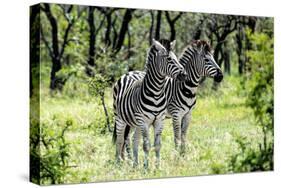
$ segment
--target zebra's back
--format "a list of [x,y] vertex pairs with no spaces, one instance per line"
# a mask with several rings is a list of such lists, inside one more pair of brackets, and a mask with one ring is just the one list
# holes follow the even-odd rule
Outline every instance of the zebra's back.
[[128,89],[129,88],[139,80],[143,79],[145,72],[139,71],[131,71],[124,75],[114,84],[113,89],[113,102],[114,112],[116,116],[116,105],[119,104],[121,99],[124,95]]

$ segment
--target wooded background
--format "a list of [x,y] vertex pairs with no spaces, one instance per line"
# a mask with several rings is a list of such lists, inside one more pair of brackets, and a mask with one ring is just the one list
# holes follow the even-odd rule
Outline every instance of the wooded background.
[[[176,49],[176,53],[180,55],[185,46],[193,40],[200,39],[204,39],[210,41],[214,51],[214,57],[218,64],[223,69],[226,74],[231,74],[231,68],[236,69],[240,75],[247,72],[250,67],[247,67],[247,58],[245,51],[251,49],[251,45],[248,37],[249,33],[260,32],[266,33],[270,38],[274,37],[272,27],[273,19],[260,17],[253,17],[226,15],[191,13],[157,10],[145,10],[114,8],[80,6],[70,5],[62,5],[42,4],[31,10],[31,15],[30,20],[35,32],[31,32],[31,40],[38,45],[41,40],[40,63],[51,63],[49,86],[51,90],[62,90],[65,84],[70,77],[77,73],[80,67],[84,68],[87,75],[92,76],[97,72],[109,77],[112,82],[122,74],[132,70],[142,70],[146,59],[146,52],[153,38],[157,39],[164,38],[177,41]],[[33,21],[40,15],[40,23]],[[36,58],[38,54],[31,54],[31,59]],[[105,66],[102,62],[107,62]],[[106,71],[108,67],[110,71]]]

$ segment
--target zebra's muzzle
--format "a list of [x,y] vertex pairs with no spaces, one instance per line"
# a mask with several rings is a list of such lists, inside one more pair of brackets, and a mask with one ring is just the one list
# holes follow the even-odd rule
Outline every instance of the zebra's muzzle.
[[217,82],[221,82],[223,79],[223,74],[221,70],[219,69],[218,68],[217,73],[214,77],[214,81]]

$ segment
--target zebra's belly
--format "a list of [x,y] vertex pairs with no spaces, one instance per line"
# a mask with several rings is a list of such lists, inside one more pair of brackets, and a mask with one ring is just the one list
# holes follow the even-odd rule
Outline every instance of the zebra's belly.
[[143,124],[147,124],[149,125],[153,123],[155,121],[160,119],[164,119],[166,113],[166,109],[164,108],[163,110],[155,112],[156,111],[144,112],[135,112],[133,113],[128,111],[127,110],[125,114],[120,114],[120,112],[119,111],[119,116],[123,122],[132,127],[137,127]]
[[180,103],[177,101],[172,101],[172,102],[168,104],[167,109],[167,113],[166,117],[171,117],[169,118],[176,117],[181,117],[188,113],[194,106],[196,102],[196,98],[191,98],[193,99],[189,99],[184,103]]

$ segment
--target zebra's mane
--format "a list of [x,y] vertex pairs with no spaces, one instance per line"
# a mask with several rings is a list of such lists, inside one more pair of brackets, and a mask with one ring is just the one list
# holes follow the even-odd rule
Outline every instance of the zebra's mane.
[[[160,39],[159,41],[162,46],[163,44],[163,47],[167,50],[168,54],[171,50],[171,42],[169,40],[165,39]],[[144,67],[144,71],[148,70],[147,69],[147,65],[152,62],[149,61],[149,57],[152,50],[156,48],[155,47],[154,45],[152,46],[151,46],[147,53],[147,57],[146,62]]]
[[189,49],[193,49],[197,51],[204,50],[205,53],[213,51],[212,50],[212,49],[209,43],[210,42],[208,42],[205,40],[195,40],[193,41],[187,45],[185,49],[183,50],[182,55]]
[[[199,53],[203,52],[206,53],[211,53],[212,49],[209,43],[205,40],[195,40],[193,41],[187,45],[185,49],[183,50],[181,55],[180,56],[179,60],[181,60],[181,59],[186,53],[190,52],[195,51]],[[184,67],[186,66],[182,64]],[[181,61],[180,62],[181,64]]]

